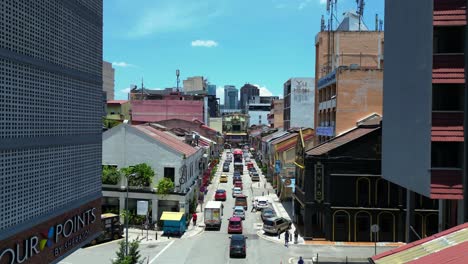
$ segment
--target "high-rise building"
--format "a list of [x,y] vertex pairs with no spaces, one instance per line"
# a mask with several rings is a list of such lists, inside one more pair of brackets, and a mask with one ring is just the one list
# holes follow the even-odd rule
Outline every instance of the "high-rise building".
[[216,96],[216,92],[217,86],[214,84],[208,84],[208,95]]
[[259,90],[260,89],[256,86],[247,83],[243,85],[240,90],[240,99],[239,106],[242,111],[246,111],[247,110],[247,106],[249,102],[254,96],[258,96],[260,95]]
[[102,68],[103,84],[103,91],[106,92],[106,99],[107,101],[114,100],[114,96],[115,92],[114,93],[115,81],[115,69],[113,68],[111,63],[104,61],[103,62]]
[[286,130],[293,127],[299,127],[314,128],[314,109],[315,105],[314,94],[315,82],[314,78],[290,78],[284,85],[284,129]]
[[[467,168],[466,137],[467,117],[465,112],[468,106],[467,93],[467,25],[466,1],[458,0],[434,1],[385,1],[385,12],[386,58],[385,65],[383,110],[384,114],[382,141],[382,174],[384,178],[407,189],[408,214],[406,227],[422,221],[414,210],[418,208],[418,200],[414,200],[414,192],[432,198],[439,206],[439,230],[443,230],[461,223],[468,221],[467,193],[464,198],[464,190],[468,181]],[[415,238],[408,237],[409,242]]]
[[190,93],[195,94],[193,93],[202,94],[206,94],[207,92],[207,87],[206,78],[205,80],[203,76],[197,76],[193,77],[190,77],[185,80],[183,80],[183,89],[185,93]]
[[238,89],[233,85],[225,85],[224,88],[224,109],[228,109],[230,110],[235,109],[239,109],[238,95],[239,93]]
[[103,98],[102,26],[103,0],[81,1],[1,1],[0,52],[0,155],[0,263],[56,263],[95,238],[101,231],[101,170]]

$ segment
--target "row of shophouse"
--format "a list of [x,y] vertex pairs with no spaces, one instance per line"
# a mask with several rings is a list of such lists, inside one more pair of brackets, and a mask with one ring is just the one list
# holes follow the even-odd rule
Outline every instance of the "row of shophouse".
[[[126,178],[122,177],[118,183],[113,185],[103,184],[103,212],[123,212],[128,190],[128,208],[130,212],[136,213],[138,201],[147,201],[149,206],[148,215],[152,223],[161,217],[162,211],[172,211],[189,213],[191,204],[198,203],[199,199],[203,199],[203,192],[208,183],[210,174],[222,150],[223,144],[223,139],[220,133],[209,128],[198,120],[190,121],[174,119],[157,122],[134,125],[124,123],[103,132],[103,149],[102,164],[115,167],[119,169],[133,166],[137,164],[146,163],[154,170],[155,174],[150,186],[128,186]],[[167,194],[159,194],[156,185],[163,178],[168,178],[173,182],[175,187]]]

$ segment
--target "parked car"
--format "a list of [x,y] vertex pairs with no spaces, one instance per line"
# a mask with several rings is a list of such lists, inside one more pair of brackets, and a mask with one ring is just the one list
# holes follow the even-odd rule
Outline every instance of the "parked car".
[[270,218],[272,218],[276,216],[276,213],[273,208],[267,207],[269,208],[264,208],[261,213],[261,218],[263,222],[267,219]]
[[245,211],[246,209],[247,211],[247,196],[242,194],[243,195],[238,195],[235,199],[235,206],[243,206]]
[[228,181],[228,176],[226,174],[222,174],[220,177],[220,183],[227,183]]
[[228,232],[229,234],[234,233],[242,234],[243,230],[242,224],[242,220],[240,217],[234,216],[229,219],[228,228]]
[[223,172],[229,172],[230,169],[228,168],[231,166],[224,164],[223,167]]
[[241,218],[243,220],[245,220],[245,211],[243,206],[235,206],[233,209],[233,216]]
[[290,220],[280,217],[273,217],[264,220],[263,231],[266,233],[273,234],[277,235],[291,228],[292,223]]
[[239,234],[235,234],[230,237],[229,254],[230,258],[234,257],[235,256],[240,256],[244,258],[246,257],[246,241],[247,237],[243,235]]
[[244,162],[250,162],[250,157],[248,156],[246,156],[244,160],[246,161]]
[[256,208],[257,210],[261,210],[269,207],[269,202],[268,198],[264,197],[260,197],[256,199]]
[[238,187],[234,187],[232,190],[232,197],[234,198],[238,196],[243,194],[242,189]]
[[243,189],[243,186],[242,181],[236,180],[234,183],[234,187],[238,187],[242,189]]
[[226,190],[222,189],[218,189],[217,191],[216,189],[215,196],[215,201],[226,201],[227,196],[226,194]]

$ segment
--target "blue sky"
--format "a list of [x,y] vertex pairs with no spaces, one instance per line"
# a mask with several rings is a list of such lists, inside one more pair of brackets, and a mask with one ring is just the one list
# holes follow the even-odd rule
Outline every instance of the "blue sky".
[[[205,76],[212,83],[217,85],[220,92],[223,85],[232,84],[239,88],[246,82],[258,85],[264,95],[281,95],[283,83],[290,77],[314,77],[314,67],[315,57],[314,38],[320,27],[320,20],[322,13],[327,17],[325,0],[161,0],[104,0],[104,60],[114,63],[115,73],[115,99],[126,99],[126,93],[130,84],[140,84],[143,76],[145,87],[153,89],[176,86],[175,70],[180,69],[182,80],[190,76]],[[383,20],[384,10],[384,0],[366,0],[364,20],[369,28],[373,29],[376,12]],[[338,0],[338,17],[341,21],[341,14],[345,11],[356,10],[356,0]]]

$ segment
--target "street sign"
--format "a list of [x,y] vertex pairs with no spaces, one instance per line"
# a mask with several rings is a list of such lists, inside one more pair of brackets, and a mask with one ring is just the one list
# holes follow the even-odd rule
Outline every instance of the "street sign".
[[137,201],[137,215],[144,216],[146,216],[148,211],[148,201]]
[[376,233],[379,232],[379,226],[376,224],[375,224],[371,226],[371,231],[372,233]]

